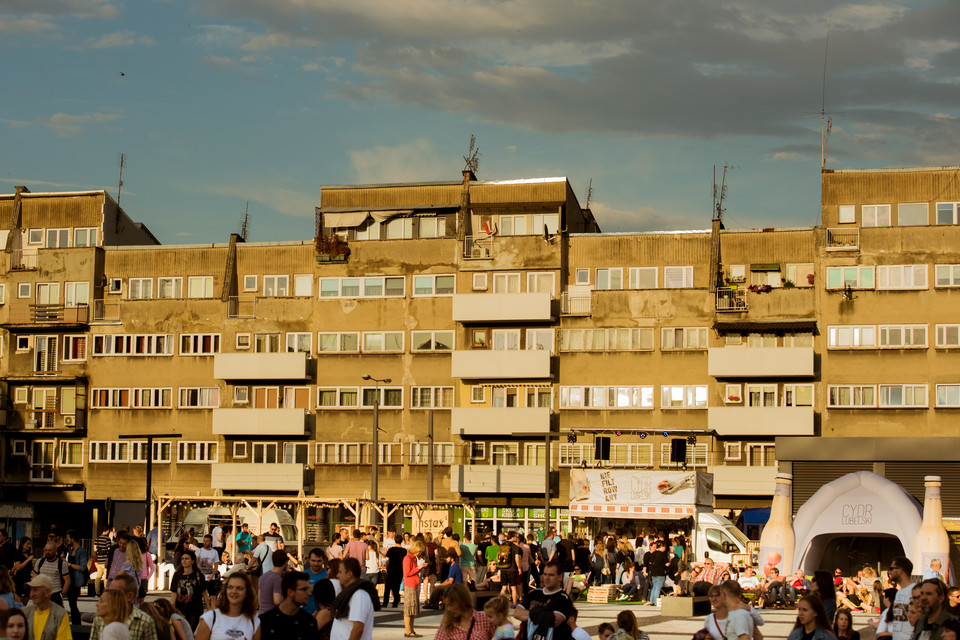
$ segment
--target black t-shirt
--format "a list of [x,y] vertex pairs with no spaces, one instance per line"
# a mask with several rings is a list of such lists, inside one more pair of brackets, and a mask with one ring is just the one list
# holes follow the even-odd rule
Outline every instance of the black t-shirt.
[[559,559],[562,563],[564,572],[571,572],[574,568],[574,561],[572,556],[572,552],[575,548],[575,543],[569,539],[563,539],[558,543],[558,547],[560,550],[560,557]]
[[[555,592],[548,594],[541,588],[529,592],[522,600],[519,606],[530,612],[535,608],[541,605],[556,613],[560,613],[565,619],[572,613],[573,604],[569,596],[561,589]],[[526,638],[527,636],[526,629],[527,623],[524,623],[521,628],[521,632],[517,637]],[[569,625],[562,624],[557,628],[569,630]]]
[[8,540],[7,542],[0,546],[0,563],[7,567],[8,569],[12,569],[18,552],[15,545]]
[[283,613],[278,606],[259,616],[260,621],[261,637],[264,639],[271,638],[279,640],[297,639],[306,640],[316,640],[319,636],[316,619],[301,609],[291,616]]
[[658,550],[647,554],[650,557],[648,566],[649,576],[666,576],[668,559],[666,553]]
[[591,566],[590,557],[590,552],[589,548],[581,545],[575,547],[574,554],[576,565],[580,566],[581,570],[585,572],[589,571]]
[[477,552],[480,558],[484,558],[481,564],[486,564],[485,554],[486,550],[490,545],[489,539],[483,539],[477,546]]
[[406,549],[399,545],[391,546],[386,553],[387,565],[387,574],[394,576],[401,576],[403,573],[403,560],[407,553]]

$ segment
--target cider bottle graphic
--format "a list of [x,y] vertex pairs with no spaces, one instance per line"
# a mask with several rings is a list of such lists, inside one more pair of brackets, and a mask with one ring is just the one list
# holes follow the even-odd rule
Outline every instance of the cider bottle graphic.
[[779,569],[781,576],[790,576],[794,570],[793,564],[795,541],[795,537],[792,521],[792,474],[780,473],[776,477],[776,484],[769,519],[760,536],[760,553],[759,557],[760,569],[764,576],[768,575],[771,569],[775,567]]
[[949,537],[943,525],[942,514],[941,487],[941,478],[937,475],[924,477],[925,493],[922,522],[915,539],[914,556],[914,574],[921,577],[925,571],[931,569],[931,563],[935,560],[939,560],[940,565],[939,571],[943,580],[948,580],[949,560]]

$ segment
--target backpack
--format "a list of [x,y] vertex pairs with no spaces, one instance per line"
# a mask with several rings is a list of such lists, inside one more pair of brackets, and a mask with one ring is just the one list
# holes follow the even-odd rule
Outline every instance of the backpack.
[[[57,562],[57,570],[60,581],[60,586],[62,590],[63,584],[63,574],[62,570],[63,562],[63,558],[58,557]],[[43,565],[46,560],[45,556],[44,558],[41,558],[37,566],[37,572],[39,575],[41,569]]]

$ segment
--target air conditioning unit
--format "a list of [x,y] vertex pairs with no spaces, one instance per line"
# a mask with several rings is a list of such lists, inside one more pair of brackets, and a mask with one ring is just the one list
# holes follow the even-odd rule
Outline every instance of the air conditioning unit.
[[71,427],[76,426],[76,415],[65,415],[63,419],[64,426]]

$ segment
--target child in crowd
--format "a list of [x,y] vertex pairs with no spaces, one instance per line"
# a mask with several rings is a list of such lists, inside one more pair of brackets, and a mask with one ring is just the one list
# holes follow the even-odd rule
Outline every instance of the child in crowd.
[[515,639],[515,633],[513,625],[509,622],[507,617],[509,612],[509,601],[507,597],[501,594],[489,599],[484,606],[484,611],[491,623],[496,629],[492,639],[496,640]]

